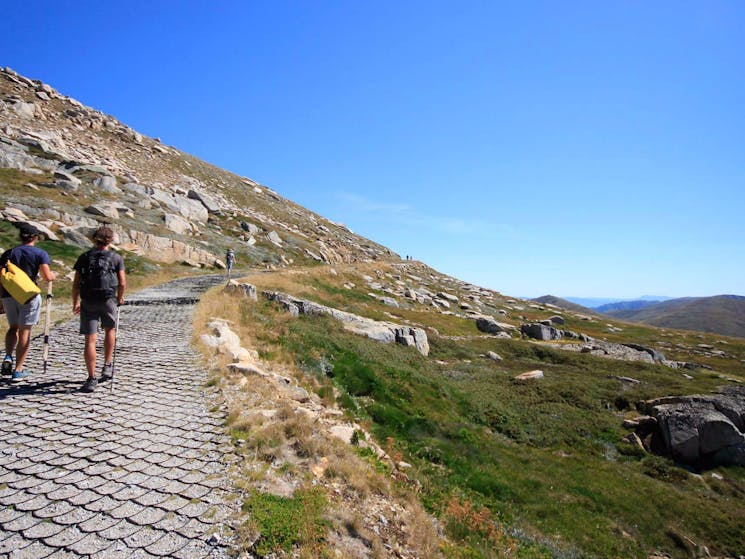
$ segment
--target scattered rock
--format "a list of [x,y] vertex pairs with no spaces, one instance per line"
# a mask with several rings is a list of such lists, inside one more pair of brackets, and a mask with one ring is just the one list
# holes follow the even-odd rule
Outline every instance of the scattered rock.
[[487,352],[487,357],[497,362],[501,362],[503,359],[500,355],[495,352],[491,351]]
[[532,370],[534,371],[529,371],[518,375],[513,378],[516,380],[528,380],[539,379],[544,378],[544,372],[541,370]]

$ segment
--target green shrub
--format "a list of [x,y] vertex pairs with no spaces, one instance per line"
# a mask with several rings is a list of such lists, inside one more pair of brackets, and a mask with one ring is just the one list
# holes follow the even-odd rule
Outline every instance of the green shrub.
[[659,456],[649,455],[641,463],[643,472],[650,477],[663,481],[673,483],[677,483],[687,481],[689,477],[688,472],[681,468],[676,466],[671,460]]
[[250,521],[260,533],[259,537],[252,550],[261,557],[281,551],[290,553],[295,545],[319,549],[324,539],[327,523],[323,516],[327,505],[326,497],[320,488],[298,490],[292,498],[286,498],[264,493],[252,492],[244,503],[243,510],[250,516]]

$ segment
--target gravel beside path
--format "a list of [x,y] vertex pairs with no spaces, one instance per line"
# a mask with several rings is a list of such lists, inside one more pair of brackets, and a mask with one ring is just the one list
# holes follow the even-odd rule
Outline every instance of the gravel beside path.
[[[42,374],[41,337],[33,342],[27,367],[33,372],[28,380],[16,385],[0,384],[0,557],[9,559],[86,557],[111,559],[165,557],[184,559],[229,557],[232,536],[228,520],[236,508],[225,470],[236,458],[223,429],[224,411],[214,411],[210,390],[205,388],[206,373],[191,345],[194,302],[204,290],[224,279],[215,276],[177,280],[137,293],[121,309],[114,390],[105,382],[92,395],[78,391],[86,377],[82,355],[83,341],[76,318],[53,330],[47,375]],[[43,321],[33,331],[33,336],[42,332]]]

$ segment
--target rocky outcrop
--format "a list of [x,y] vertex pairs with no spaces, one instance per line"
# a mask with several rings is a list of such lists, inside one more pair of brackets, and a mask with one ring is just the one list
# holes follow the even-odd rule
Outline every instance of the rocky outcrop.
[[257,292],[257,288],[253,285],[249,283],[241,282],[234,280],[230,280],[227,284],[224,289],[227,293],[247,298],[254,301],[258,300]]
[[677,461],[698,468],[704,468],[722,465],[745,465],[745,387],[725,387],[719,394],[666,397],[644,402],[638,407],[652,419],[640,422],[635,431],[649,451],[670,456]]
[[296,298],[285,293],[264,291],[262,295],[269,300],[278,302],[289,312],[295,315],[301,314],[308,315],[328,315],[341,322],[347,330],[384,343],[397,343],[407,346],[415,347],[422,355],[429,355],[429,345],[427,335],[423,329],[374,320],[319,304],[308,300]]
[[551,326],[538,323],[530,323],[528,324],[523,324],[520,331],[525,336],[542,341],[548,341],[561,339],[562,335],[561,331]]
[[508,335],[517,328],[512,325],[500,322],[489,316],[480,316],[476,318],[476,325],[479,331],[491,334],[498,334],[505,333]]
[[129,249],[134,252],[140,252],[157,261],[169,263],[180,262],[194,263],[198,265],[224,267],[220,260],[209,252],[176,240],[135,230],[120,231],[122,243],[131,243],[132,245]]

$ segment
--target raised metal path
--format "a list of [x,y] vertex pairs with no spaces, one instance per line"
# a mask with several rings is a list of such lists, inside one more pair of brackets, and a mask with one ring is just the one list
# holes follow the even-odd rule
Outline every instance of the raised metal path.
[[[42,375],[41,339],[34,340],[27,365],[33,372],[28,380],[16,385],[0,384],[0,557],[18,559],[85,557],[112,559],[162,557],[186,559],[228,557],[231,535],[228,520],[235,510],[226,471],[234,457],[229,439],[223,434],[224,411],[213,410],[209,392],[205,387],[206,373],[191,345],[194,302],[203,291],[223,278],[205,277],[173,281],[138,293],[121,310],[114,390],[103,382],[92,395],[78,391],[86,377],[77,317],[52,331],[48,374]],[[32,334],[41,333],[39,324]]]

